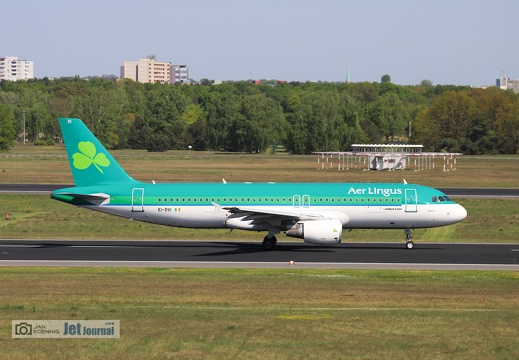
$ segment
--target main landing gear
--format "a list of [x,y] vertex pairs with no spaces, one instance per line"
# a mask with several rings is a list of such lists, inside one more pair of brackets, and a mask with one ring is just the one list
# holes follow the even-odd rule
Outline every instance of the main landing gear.
[[268,230],[268,234],[264,239],[262,244],[262,248],[267,251],[270,251],[275,249],[277,241],[275,235],[280,233],[280,231],[278,228],[271,226]]
[[412,238],[411,232],[412,230],[408,228],[405,229],[406,245],[405,244],[407,250],[408,249],[410,250],[414,248],[414,242],[411,240]]
[[277,240],[275,236],[270,237],[266,236],[263,241],[262,245],[263,249],[267,251],[274,250],[276,246]]

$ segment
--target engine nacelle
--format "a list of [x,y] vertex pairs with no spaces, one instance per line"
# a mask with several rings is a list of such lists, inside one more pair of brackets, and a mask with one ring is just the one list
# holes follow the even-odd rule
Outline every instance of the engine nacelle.
[[286,236],[304,239],[304,242],[321,245],[329,245],[338,244],[341,242],[342,234],[342,225],[340,220],[334,219],[333,220],[328,219],[324,220],[316,220],[302,221],[297,223],[290,229],[286,232]]

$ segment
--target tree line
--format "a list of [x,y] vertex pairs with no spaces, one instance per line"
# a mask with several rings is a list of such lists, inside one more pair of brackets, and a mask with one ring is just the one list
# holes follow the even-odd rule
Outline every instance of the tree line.
[[423,144],[426,150],[435,151],[463,152],[469,154],[516,154],[519,150],[519,94],[494,88],[480,89],[460,86],[436,85],[425,79],[420,85],[406,86],[395,85],[386,80],[379,83],[289,83],[256,85],[249,82],[231,82],[211,86],[207,80],[197,85],[141,84],[128,79],[115,81],[104,79],[88,80],[77,78],[51,80],[47,78],[14,82],[0,81],[0,150],[8,150],[15,140],[21,141],[24,117],[27,140],[47,143],[60,142],[59,117],[80,117],[102,142],[110,149],[127,148],[161,151],[172,149],[187,149],[241,152],[262,152],[271,146],[283,145],[290,153],[304,154],[316,151],[348,151],[353,143],[385,143],[390,142]]

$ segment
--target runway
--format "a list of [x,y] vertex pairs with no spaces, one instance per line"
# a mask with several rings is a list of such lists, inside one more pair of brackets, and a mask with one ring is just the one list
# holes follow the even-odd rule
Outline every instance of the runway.
[[96,267],[230,267],[253,268],[354,268],[377,269],[486,270],[510,270],[519,271],[519,244],[464,244],[418,243],[413,251],[405,249],[403,243],[345,243],[332,247],[323,247],[293,242],[279,242],[276,251],[262,251],[260,242],[161,241],[62,241],[40,240],[0,240],[0,266],[73,266]]

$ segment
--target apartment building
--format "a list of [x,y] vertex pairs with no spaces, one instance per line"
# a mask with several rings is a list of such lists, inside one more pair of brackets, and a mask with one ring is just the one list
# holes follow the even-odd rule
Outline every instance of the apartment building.
[[19,60],[18,57],[0,57],[0,80],[16,81],[19,80],[26,80],[34,78],[34,69],[32,61],[23,60]]
[[136,61],[125,61],[123,66],[121,66],[121,78],[128,78],[141,83],[154,83],[158,82],[162,84],[167,83],[185,83],[189,82],[189,73],[187,65],[174,65],[169,62],[157,62],[154,54]]
[[156,83],[158,82],[162,84],[170,82],[171,62],[157,62],[154,55],[151,55],[145,58],[142,58],[137,61],[125,61],[123,66],[121,68],[121,78],[128,78],[140,83]]

